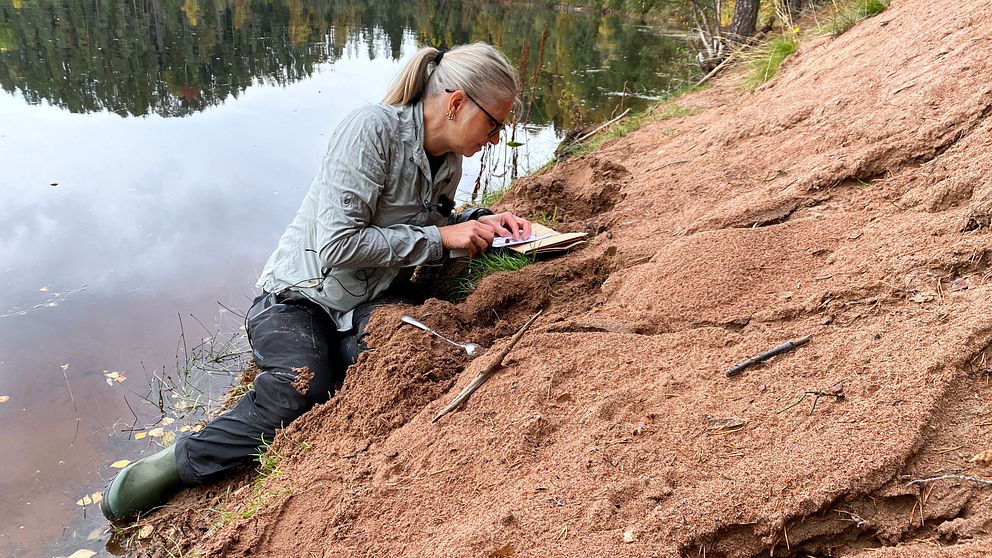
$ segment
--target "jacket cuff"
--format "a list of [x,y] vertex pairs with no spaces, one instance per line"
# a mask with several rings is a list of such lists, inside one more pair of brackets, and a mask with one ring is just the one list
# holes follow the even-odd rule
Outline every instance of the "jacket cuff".
[[481,207],[469,208],[464,210],[459,213],[453,215],[454,219],[454,223],[459,223],[471,220],[477,220],[483,216],[493,215],[496,213],[489,208]]
[[443,245],[440,232],[438,226],[428,226],[423,229],[427,237],[429,249],[429,257],[428,261],[438,261],[443,259],[445,255],[445,251]]

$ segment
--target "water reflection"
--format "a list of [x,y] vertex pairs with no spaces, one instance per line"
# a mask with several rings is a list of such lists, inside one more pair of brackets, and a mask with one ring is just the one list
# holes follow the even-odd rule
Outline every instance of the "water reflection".
[[[128,442],[120,430],[133,420],[122,387],[142,393],[152,373],[175,369],[179,313],[191,324],[193,315],[211,329],[233,326],[219,311],[217,300],[235,310],[245,310],[257,274],[301,200],[326,146],[329,132],[345,112],[380,98],[397,64],[389,59],[343,58],[332,68],[321,66],[312,78],[283,87],[253,86],[237,100],[179,120],[154,116],[128,120],[108,113],[72,114],[48,105],[29,106],[11,96],[0,96],[0,168],[5,168],[0,196],[0,285],[4,290],[0,322],[0,394],[12,397],[0,407],[0,440],[27,449],[0,460],[0,546],[19,556],[49,556],[52,542],[67,556],[93,530],[105,524],[93,508],[84,522],[75,501],[100,487],[112,473],[107,465],[118,458],[134,459],[151,447],[148,442]],[[144,422],[154,420],[154,408],[130,393],[128,399]],[[107,386],[103,370],[123,370],[130,380],[123,385]],[[64,363],[79,412],[75,412],[61,367]],[[209,334],[196,326],[196,337]]]
[[[475,2],[236,2],[25,2],[0,0],[0,84],[8,93],[0,94],[0,315],[0,397],[0,436],[5,450],[0,469],[0,556],[65,556],[80,548],[99,550],[104,522],[92,507],[84,518],[75,501],[102,487],[114,459],[134,459],[156,447],[121,433],[133,420],[129,403],[142,422],[156,420],[154,406],[140,401],[150,376],[175,369],[180,317],[196,317],[206,326],[195,335],[236,330],[239,322],[217,304],[244,311],[261,266],[298,207],[336,123],[351,109],[379,100],[404,57],[414,53],[418,43],[449,44],[491,39],[534,77],[542,33],[548,28],[542,70],[528,86],[532,102],[520,159],[529,168],[542,165],[553,150],[559,129],[608,117],[624,88],[654,95],[671,81],[670,58],[682,56],[682,43],[616,17]],[[125,372],[129,382],[108,386],[102,374],[109,369]],[[479,167],[467,163],[462,185],[470,191]]]
[[[111,112],[122,115],[186,116],[236,98],[254,83],[285,84],[311,76],[319,66],[347,55],[398,60],[410,33],[419,43],[440,46],[482,40],[494,41],[527,75],[533,102],[529,122],[566,128],[600,120],[615,106],[614,97],[628,90],[647,96],[668,89],[681,72],[672,72],[673,62],[687,59],[685,41],[614,16],[516,6],[507,10],[503,4],[477,1],[425,1],[415,2],[328,0],[314,2],[224,1],[202,2],[187,0],[180,6],[157,1],[130,3],[116,1],[23,3],[0,1],[0,86],[34,104],[45,102],[75,112]],[[537,67],[543,53],[542,73],[526,71]],[[595,79],[589,79],[589,72],[599,72]]]

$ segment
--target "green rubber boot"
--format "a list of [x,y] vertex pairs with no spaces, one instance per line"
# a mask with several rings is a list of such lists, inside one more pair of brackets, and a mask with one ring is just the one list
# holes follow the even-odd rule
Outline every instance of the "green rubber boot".
[[126,522],[164,502],[183,486],[178,473],[174,444],[125,467],[108,485],[103,494],[101,509],[106,518],[112,522]]

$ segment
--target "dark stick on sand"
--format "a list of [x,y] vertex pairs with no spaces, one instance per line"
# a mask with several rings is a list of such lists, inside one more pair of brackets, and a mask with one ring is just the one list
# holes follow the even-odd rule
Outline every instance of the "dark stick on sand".
[[741,362],[728,369],[726,374],[729,378],[739,374],[747,368],[753,365],[764,361],[772,357],[792,350],[805,344],[810,340],[811,336],[808,335],[797,339],[788,341],[765,352]]

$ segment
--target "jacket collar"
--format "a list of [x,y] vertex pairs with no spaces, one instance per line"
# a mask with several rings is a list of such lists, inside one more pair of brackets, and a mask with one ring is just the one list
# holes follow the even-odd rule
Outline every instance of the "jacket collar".
[[[413,104],[402,107],[400,132],[402,141],[412,147],[411,152],[415,163],[427,179],[428,184],[432,183],[430,167],[424,147],[424,130],[423,101],[421,100]],[[444,162],[439,170],[436,178],[440,180],[445,178],[454,171],[455,160],[458,156],[452,153],[446,153]]]

